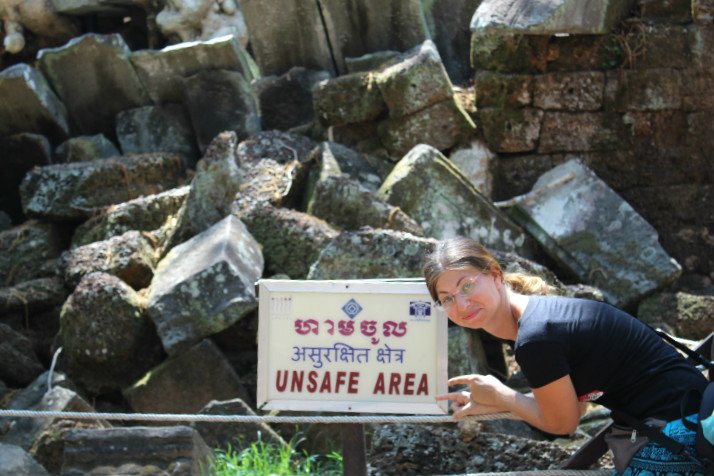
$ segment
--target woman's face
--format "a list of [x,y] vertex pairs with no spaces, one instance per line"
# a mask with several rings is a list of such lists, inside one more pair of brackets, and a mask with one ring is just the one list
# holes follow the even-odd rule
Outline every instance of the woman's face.
[[499,273],[485,273],[472,268],[449,270],[445,272],[437,279],[436,288],[437,296],[448,316],[453,322],[460,326],[476,329],[487,327],[492,322],[501,301],[500,291],[503,287]]

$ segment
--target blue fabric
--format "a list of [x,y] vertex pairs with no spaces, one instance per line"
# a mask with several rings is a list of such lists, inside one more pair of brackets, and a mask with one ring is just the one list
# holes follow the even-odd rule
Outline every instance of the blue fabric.
[[[694,476],[705,475],[700,466],[683,455],[677,455],[673,454],[663,447],[655,443],[647,443],[633,458],[622,476]],[[687,429],[680,418],[666,424],[662,431],[666,435],[687,446],[692,454],[696,454],[694,447],[696,433]],[[695,423],[699,420],[695,413],[686,418]]]

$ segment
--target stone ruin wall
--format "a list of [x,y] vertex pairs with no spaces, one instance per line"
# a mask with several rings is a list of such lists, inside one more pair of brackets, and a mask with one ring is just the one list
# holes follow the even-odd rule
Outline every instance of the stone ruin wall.
[[494,200],[503,200],[529,191],[538,176],[559,163],[579,157],[653,225],[663,246],[682,266],[686,285],[696,288],[710,286],[714,270],[713,201],[712,134],[714,70],[712,10],[699,1],[639,1],[627,17],[610,34],[558,36],[516,35],[474,38],[470,57],[475,68],[476,120],[488,147],[498,155],[494,170]]

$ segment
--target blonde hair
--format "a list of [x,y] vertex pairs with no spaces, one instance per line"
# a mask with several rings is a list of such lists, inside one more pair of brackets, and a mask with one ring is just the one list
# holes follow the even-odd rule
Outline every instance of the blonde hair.
[[546,295],[554,293],[554,288],[540,277],[521,273],[505,273],[497,260],[483,245],[472,239],[464,237],[459,237],[438,242],[431,254],[427,256],[423,269],[424,275],[428,289],[434,301],[438,301],[436,286],[438,278],[446,271],[451,270],[473,268],[480,272],[487,273],[497,272],[508,287],[517,293],[529,295]]

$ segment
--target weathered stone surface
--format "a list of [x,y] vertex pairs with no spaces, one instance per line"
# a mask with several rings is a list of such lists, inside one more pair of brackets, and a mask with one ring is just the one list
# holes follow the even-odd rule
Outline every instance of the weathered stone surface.
[[330,74],[326,71],[316,71],[297,66],[292,68],[286,73],[280,76],[272,75],[255,80],[251,84],[258,98],[262,128],[266,130],[286,130],[312,122],[315,116],[313,108],[313,88],[317,83],[330,79]]
[[693,2],[686,0],[638,0],[637,3],[640,9],[640,14],[642,18],[650,21],[686,23],[690,22],[692,18],[692,12]]
[[496,152],[514,153],[531,151],[535,149],[538,143],[543,115],[543,111],[531,108],[517,109],[495,108],[486,108],[479,110],[478,115],[485,139],[490,149]]
[[15,445],[0,443],[0,471],[3,474],[19,476],[49,476],[47,470],[38,463],[32,456],[19,446]]
[[479,108],[498,107],[516,108],[530,105],[532,100],[532,75],[509,74],[504,74],[487,71],[478,71],[475,76],[474,81],[474,87],[476,99],[476,105]]
[[239,72],[227,70],[212,70],[200,72],[183,79],[185,94],[185,104],[188,110],[199,147],[203,153],[215,136],[224,131],[233,131],[238,135],[238,139],[242,140],[254,133],[260,131],[260,123],[257,99],[244,76]]
[[[32,453],[37,458],[40,444],[42,440],[47,441],[47,437],[54,432],[56,437],[58,430],[67,428],[69,421],[57,418],[17,418],[12,422],[9,430],[2,439],[4,443],[17,445]],[[46,390],[47,380],[42,383],[44,387],[39,401],[34,401],[30,406],[22,408],[18,406],[13,407],[17,409],[40,411],[67,411],[90,412],[95,411],[85,400],[72,390],[59,386],[53,387],[50,391]],[[71,421],[69,425],[101,428],[110,426],[105,420],[93,420]]]
[[190,119],[184,108],[179,104],[168,103],[155,106],[147,106],[123,111],[118,114],[116,120],[116,134],[123,153],[168,152],[175,153],[182,156],[188,166],[193,167],[199,157],[199,154]]
[[622,37],[616,30],[606,35],[575,35],[548,37],[545,53],[547,60],[547,71],[552,72],[579,72],[595,70],[612,70],[622,66],[630,59],[626,51],[628,47],[623,48]]
[[62,366],[73,380],[95,394],[118,390],[134,381],[151,368],[159,363],[164,356],[153,325],[144,310],[145,302],[133,289],[116,277],[96,272],[84,277],[62,308],[60,334],[63,350],[61,357]]
[[259,246],[240,220],[230,215],[195,237],[173,248],[158,265],[148,295],[148,312],[156,326],[164,347],[170,355],[174,355],[207,336],[227,328],[257,306],[254,284],[261,276],[264,262]]
[[288,207],[300,203],[300,197],[294,196],[304,180],[301,165],[296,161],[291,161],[284,164],[266,158],[261,160],[245,162],[241,167],[243,182],[239,193],[231,206],[231,213],[241,217],[255,207],[265,203],[280,207]]
[[533,106],[546,110],[587,111],[599,110],[602,106],[605,77],[604,72],[594,72],[570,73],[558,73],[534,76]]
[[378,195],[392,205],[398,206],[423,228],[426,236],[442,239],[458,236],[469,236],[479,241],[489,248],[505,251],[514,251],[526,257],[533,256],[532,245],[523,231],[504,214],[494,207],[453,164],[434,148],[424,145],[419,145],[410,151],[396,166],[390,175],[385,179]]
[[449,158],[471,182],[483,196],[490,198],[493,190],[493,171],[495,168],[495,160],[497,156],[491,152],[483,141],[477,139],[472,141],[469,146],[456,149],[451,154]]
[[356,279],[421,277],[423,261],[435,244],[436,240],[414,236],[408,233],[389,230],[379,230],[365,229],[358,231],[349,231],[343,232],[328,244],[320,254],[318,259],[311,267],[307,279]]
[[284,74],[293,66],[302,66],[310,69],[323,70],[336,74],[333,62],[327,35],[323,27],[319,6],[317,2],[305,2],[301,0],[280,0],[276,1],[256,0],[242,0],[241,7],[250,36],[251,45],[256,61],[264,75]]
[[682,105],[682,90],[681,73],[678,69],[660,68],[659,69],[625,70],[621,74],[617,72],[608,72],[606,77],[605,102],[606,107],[619,111],[651,111],[675,109],[680,109]]
[[541,73],[546,71],[550,38],[546,35],[525,35],[492,33],[488,35],[484,34],[472,34],[471,49],[471,62],[476,71],[485,70],[502,73],[520,74],[525,73]]
[[43,49],[38,54],[38,62],[40,68],[66,107],[73,123],[80,134],[91,134],[102,133],[108,137],[114,137],[116,114],[123,110],[138,107],[149,103],[150,99],[139,80],[129,60],[130,51],[120,34],[102,35],[89,33],[68,41],[66,45],[56,48]]
[[22,311],[23,312],[34,312],[46,310],[62,304],[67,295],[63,281],[56,277],[47,277],[24,281],[14,286],[0,288],[0,314]]
[[375,228],[384,228],[408,232],[417,236],[423,236],[424,232],[419,225],[398,207],[390,205],[384,201],[376,197],[373,192],[361,186],[359,182],[353,180],[344,176],[328,176],[316,183],[308,212],[342,229],[349,230],[355,230],[363,226]]
[[601,288],[608,302],[621,307],[635,303],[648,294],[674,281],[681,274],[681,268],[662,248],[657,240],[657,232],[627,203],[578,160],[573,160],[557,167],[540,177],[530,193],[519,199],[509,213],[541,243],[550,255],[584,282]]
[[4,99],[0,104],[0,137],[7,136],[23,132],[32,132],[47,136],[56,143],[66,139],[69,133],[66,107],[55,94],[42,74],[27,64],[20,63],[6,69],[0,73],[0,96]]
[[621,115],[607,112],[584,112],[578,113],[556,112],[547,112],[543,115],[538,153],[613,150],[620,149],[629,144],[631,139],[630,128]]
[[[226,448],[230,445],[235,448],[236,441],[240,441],[240,447],[247,447],[254,443],[262,442],[283,447],[286,443],[281,436],[265,423],[247,423],[238,425],[230,423],[202,422],[194,422],[190,425],[199,432],[205,442],[212,448]],[[210,401],[198,414],[213,415],[241,415],[254,416],[255,412],[241,398],[224,401]]]
[[177,186],[184,172],[184,165],[182,159],[176,155],[157,153],[117,157],[99,161],[52,165],[34,169],[26,175],[20,187],[23,209],[27,215],[56,220],[70,220],[90,216],[95,209],[130,200],[143,195],[154,194]]
[[695,295],[682,292],[675,293],[662,293],[643,300],[639,305],[637,311],[637,318],[655,327],[662,327],[668,332],[677,336],[693,340],[700,340],[706,338],[714,328],[714,296],[708,295]]
[[144,288],[150,284],[157,261],[157,253],[152,241],[136,229],[103,241],[99,241],[75,248],[63,254],[62,259],[65,282],[72,287],[76,286],[83,277],[94,272],[103,272],[117,277],[136,290]]
[[72,248],[82,246],[97,241],[103,241],[131,230],[150,231],[155,230],[176,215],[184,202],[190,190],[190,186],[183,186],[157,194],[144,196],[125,202],[110,206],[97,215],[93,216],[77,228],[72,239]]
[[339,126],[352,123],[357,123],[374,120],[386,109],[385,102],[376,84],[374,75],[370,72],[360,72],[322,81],[316,84],[313,90],[313,103],[316,116],[325,125]]
[[101,134],[97,134],[90,136],[80,136],[71,138],[59,145],[55,151],[56,162],[81,162],[107,158],[120,155],[119,151],[114,144]]
[[345,65],[347,69],[347,74],[361,72],[365,72],[382,68],[399,61],[401,54],[400,52],[391,50],[383,50],[370,53],[355,57],[345,57]]
[[240,171],[236,163],[235,156],[237,141],[237,135],[233,132],[223,132],[214,138],[202,159],[197,163],[195,175],[191,183],[190,191],[178,215],[178,224],[176,234],[171,241],[170,246],[180,242],[205,230],[230,214],[231,204],[239,190],[242,180]]
[[171,103],[180,103],[183,99],[182,79],[202,71],[213,70],[230,70],[240,72],[249,81],[258,77],[259,73],[257,66],[250,56],[233,36],[226,36],[212,40],[199,42],[189,42],[168,46],[161,50],[144,50],[133,52],[130,59],[149,95],[156,104]]
[[690,6],[691,10],[690,10],[693,22],[699,25],[710,25],[714,20],[714,7],[710,0],[693,0]]
[[34,167],[47,165],[52,162],[51,146],[46,137],[40,135],[27,133],[20,133],[0,139],[0,155],[2,162],[2,173],[0,177],[0,208],[8,213],[19,223],[24,220],[20,197],[18,189],[26,173]]
[[445,67],[452,82],[458,84],[467,84],[472,77],[472,71],[469,61],[471,32],[470,31],[470,19],[481,1],[478,0],[437,0],[427,3],[423,2],[432,37],[440,53]]
[[380,124],[379,133],[382,144],[393,157],[400,158],[416,145],[421,144],[427,144],[437,149],[442,150],[449,148],[472,134],[475,128],[473,121],[457,102],[451,98],[410,115],[394,119],[390,118]]
[[0,378],[9,384],[23,386],[29,384],[33,380],[44,370],[32,347],[32,343],[26,337],[4,324],[0,323]]
[[573,0],[549,0],[534,4],[525,0],[516,0],[509,2],[500,2],[496,0],[484,0],[478,6],[471,21],[471,31],[481,34],[486,33],[522,33],[548,35],[560,33],[581,34],[608,34],[629,10],[629,2],[625,0],[614,0],[607,2],[584,3]]
[[344,58],[360,56],[366,53],[385,50],[404,51],[417,45],[430,37],[425,13],[421,2],[416,2],[409,0],[396,0],[388,2],[377,0],[318,0],[321,10],[331,49],[338,72],[343,75],[347,70]]
[[453,95],[452,86],[435,45],[430,39],[403,54],[403,60],[396,64],[387,67],[375,74],[375,81],[389,110],[390,118],[397,118],[411,114],[448,99]]
[[[358,152],[337,142],[323,142],[311,153],[311,159],[322,169],[331,168],[335,174],[342,173],[357,181],[364,187],[375,192],[379,187],[383,179],[389,172],[394,165],[377,156]],[[315,173],[311,169],[311,174]]]
[[58,227],[49,223],[42,223],[32,220],[0,233],[0,285],[9,286],[39,277],[52,275],[52,266],[65,248],[65,238]]
[[714,68],[689,68],[682,71],[680,76],[681,80],[681,84],[686,86],[681,89],[682,103],[682,109],[685,111],[703,111],[710,112],[714,107],[714,99],[706,92],[714,89]]
[[638,69],[667,68],[685,69],[691,66],[693,58],[690,48],[692,33],[689,26],[665,24],[643,24],[638,28],[633,28],[629,31],[624,39],[626,45],[646,45],[631,60],[632,65]]
[[225,357],[212,341],[205,339],[184,352],[167,360],[147,374],[133,385],[124,389],[123,393],[133,410],[138,412],[161,413],[196,413],[212,400],[228,400],[240,397],[244,402],[252,402],[240,380]]
[[271,159],[283,165],[292,161],[304,162],[308,160],[311,152],[318,144],[312,140],[304,136],[292,133],[279,131],[264,131],[253,135],[239,143],[236,152],[236,159],[239,165],[243,168],[244,164],[258,161],[262,159]]
[[197,475],[206,470],[211,454],[211,450],[195,430],[187,426],[168,426],[166,427],[142,427],[99,429],[77,429],[68,432],[65,437],[62,470],[62,476],[80,476],[90,474],[148,474]]
[[263,204],[252,209],[240,217],[251,234],[262,246],[262,251],[265,258],[265,270],[267,274],[286,274],[293,279],[304,279],[308,272],[310,266],[317,258],[320,252],[329,241],[338,235],[338,231],[318,217],[290,209],[273,207],[268,204]]
[[1,210],[0,211],[0,232],[4,232],[12,227],[12,220],[10,216],[5,212]]

